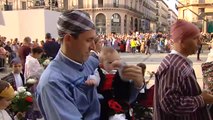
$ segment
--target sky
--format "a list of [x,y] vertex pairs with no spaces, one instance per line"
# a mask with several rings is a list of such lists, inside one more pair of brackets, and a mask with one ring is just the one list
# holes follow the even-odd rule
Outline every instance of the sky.
[[177,3],[176,0],[163,0],[168,4],[169,8],[170,8],[177,14],[178,13],[175,7],[175,3]]

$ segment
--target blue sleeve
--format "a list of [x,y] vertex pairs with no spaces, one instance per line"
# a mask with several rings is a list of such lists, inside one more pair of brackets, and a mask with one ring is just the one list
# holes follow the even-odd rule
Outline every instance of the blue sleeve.
[[39,90],[39,94],[36,95],[38,104],[41,111],[44,116],[45,120],[80,120],[82,119],[82,115],[81,114],[77,108],[74,102],[73,98],[70,97],[66,95],[65,94],[58,84],[54,83],[48,83],[40,92]]

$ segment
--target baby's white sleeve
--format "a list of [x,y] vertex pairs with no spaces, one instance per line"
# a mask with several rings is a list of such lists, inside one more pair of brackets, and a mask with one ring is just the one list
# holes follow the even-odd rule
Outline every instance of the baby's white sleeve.
[[88,80],[95,80],[97,83],[97,87],[99,85],[100,81],[100,76],[97,68],[96,70],[95,70],[93,75],[89,75],[87,79]]

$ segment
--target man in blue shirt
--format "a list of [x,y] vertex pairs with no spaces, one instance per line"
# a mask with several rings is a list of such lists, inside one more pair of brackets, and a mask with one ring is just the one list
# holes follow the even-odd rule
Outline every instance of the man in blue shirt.
[[[95,27],[93,23],[90,19],[88,14],[82,11],[77,10],[73,11],[68,11],[63,13],[59,18],[57,26],[59,36],[61,37],[61,47],[57,55],[54,60],[50,63],[42,75],[38,84],[36,94],[36,98],[40,109],[43,115],[45,120],[99,120],[100,114],[100,107],[95,86],[86,86],[85,82],[88,76],[92,74],[94,70],[98,67],[99,62],[97,58],[90,56],[90,51],[93,50],[95,45],[94,40],[96,38],[96,34]],[[133,80],[136,88],[140,88],[143,86],[141,68],[134,66],[127,66],[123,69],[122,73],[125,78]]]

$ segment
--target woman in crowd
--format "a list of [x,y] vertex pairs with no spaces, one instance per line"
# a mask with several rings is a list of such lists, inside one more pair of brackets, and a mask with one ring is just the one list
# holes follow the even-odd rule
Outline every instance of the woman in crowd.
[[12,120],[12,119],[7,112],[7,111],[4,110],[11,104],[12,97],[13,98],[15,96],[13,87],[7,82],[5,81],[0,81],[0,120]]
[[[36,79],[38,83],[38,81],[44,69],[43,68],[40,64],[38,59],[40,59],[43,53],[43,49],[40,47],[34,47],[36,48],[32,48],[31,54],[26,57],[25,70],[25,74],[24,72],[25,78],[27,81],[30,78]],[[36,103],[34,99],[34,103],[36,104],[33,105],[33,109],[31,109],[31,110],[27,112],[27,116],[25,116],[29,119],[37,120],[35,119],[40,118],[42,117],[40,113]],[[34,94],[35,88],[36,90],[37,83],[35,83],[33,87],[32,87],[30,91]]]

